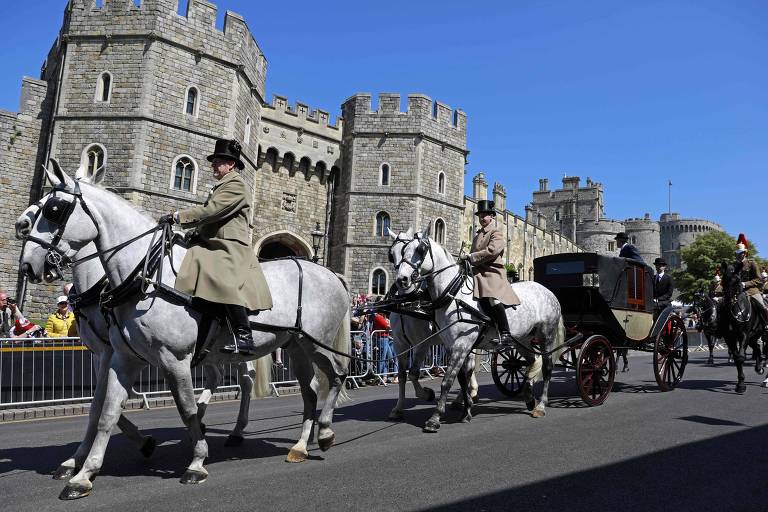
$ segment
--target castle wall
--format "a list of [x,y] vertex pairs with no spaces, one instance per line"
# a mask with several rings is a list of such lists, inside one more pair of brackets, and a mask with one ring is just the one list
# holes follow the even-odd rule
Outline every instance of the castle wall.
[[540,179],[540,190],[533,192],[533,199],[531,204],[545,217],[547,225],[571,239],[576,239],[575,231],[580,222],[601,219],[604,215],[603,184],[594,182],[588,178],[585,187],[580,187],[580,177],[563,177],[563,188],[554,190],[548,190],[548,180]]
[[587,221],[581,222],[578,226],[576,243],[587,252],[594,252],[600,254],[612,256],[618,256],[618,251],[614,238],[617,233],[625,230],[624,225],[620,222],[608,219],[602,219],[598,221]]
[[660,222],[660,229],[661,247],[662,255],[671,268],[679,268],[683,265],[680,255],[680,250],[694,242],[699,236],[712,231],[725,231],[720,225],[707,219],[683,218],[677,213],[667,213],[661,215]]
[[660,226],[658,222],[651,220],[647,213],[644,218],[636,218],[628,219],[623,222],[627,234],[631,242],[637,249],[644,261],[649,264],[653,264],[654,260],[661,256]]

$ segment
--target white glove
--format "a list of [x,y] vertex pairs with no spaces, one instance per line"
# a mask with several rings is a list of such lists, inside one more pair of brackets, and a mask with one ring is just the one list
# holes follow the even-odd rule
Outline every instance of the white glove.
[[466,253],[462,253],[459,257],[460,260],[463,261],[467,261],[470,259],[470,255]]

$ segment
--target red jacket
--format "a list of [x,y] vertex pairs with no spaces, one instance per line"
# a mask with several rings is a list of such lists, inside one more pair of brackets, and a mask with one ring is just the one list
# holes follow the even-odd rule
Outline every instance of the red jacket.
[[380,313],[376,313],[373,322],[374,330],[390,330],[390,324],[389,320]]

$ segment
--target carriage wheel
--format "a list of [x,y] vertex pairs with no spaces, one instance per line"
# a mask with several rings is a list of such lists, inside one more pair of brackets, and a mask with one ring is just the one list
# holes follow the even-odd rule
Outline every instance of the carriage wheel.
[[491,371],[493,380],[499,390],[504,394],[510,397],[513,397],[520,393],[525,382],[528,363],[524,359],[516,347],[510,347],[502,351],[494,352],[491,361]]
[[666,322],[657,336],[654,346],[654,375],[661,391],[671,391],[681,381],[688,359],[688,346],[687,333],[682,319],[676,315],[671,315]]
[[609,342],[605,337],[598,335],[593,335],[583,344],[577,360],[577,382],[582,399],[590,406],[602,405],[611,391],[614,381],[616,369],[616,359],[612,348]]

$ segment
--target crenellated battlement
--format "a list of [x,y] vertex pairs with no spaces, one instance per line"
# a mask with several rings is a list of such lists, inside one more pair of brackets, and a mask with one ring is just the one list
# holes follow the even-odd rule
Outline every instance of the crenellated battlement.
[[338,131],[342,128],[343,118],[337,118],[335,122],[331,122],[331,117],[328,111],[317,108],[313,109],[308,105],[299,101],[295,102],[294,106],[290,105],[287,98],[279,95],[273,95],[271,104],[263,106],[262,115],[277,120],[286,116],[293,121],[291,125],[299,126],[303,123],[307,123],[307,128],[314,132],[320,129],[327,129]]
[[421,94],[408,94],[407,110],[404,112],[400,110],[401,95],[397,93],[379,93],[378,98],[378,107],[376,111],[372,111],[372,95],[368,93],[357,93],[344,101],[342,108],[348,108],[353,109],[356,115],[376,116],[386,118],[393,116],[400,116],[439,123],[446,126],[450,126],[462,132],[466,132],[466,113],[460,109],[454,110],[448,105],[439,101],[435,101],[428,96]]
[[133,0],[104,0],[102,5],[98,6],[96,0],[70,0],[65,13],[65,22],[62,35],[71,41],[103,40],[105,45],[114,40],[143,38],[149,41],[168,41],[181,48],[185,48],[198,59],[209,58],[229,63],[246,74],[258,92],[263,97],[266,72],[266,60],[242,16],[231,11],[227,11],[224,18],[223,31],[216,28],[217,6],[205,0],[188,0],[187,10],[184,15],[177,14],[178,0],[142,0],[138,6]]

